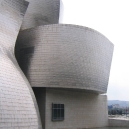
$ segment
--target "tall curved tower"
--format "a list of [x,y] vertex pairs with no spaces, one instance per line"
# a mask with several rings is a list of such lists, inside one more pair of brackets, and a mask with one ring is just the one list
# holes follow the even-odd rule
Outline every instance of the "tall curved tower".
[[31,86],[19,67],[14,55],[14,49],[16,40],[22,23],[23,17],[25,13],[29,3],[24,0],[0,0],[0,129],[31,129],[33,128],[38,129],[42,129],[37,103],[33,92]]

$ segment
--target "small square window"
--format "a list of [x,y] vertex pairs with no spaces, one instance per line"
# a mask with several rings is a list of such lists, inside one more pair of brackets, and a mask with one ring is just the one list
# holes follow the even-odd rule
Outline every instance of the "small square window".
[[52,121],[59,121],[64,120],[64,104],[56,104],[52,103]]

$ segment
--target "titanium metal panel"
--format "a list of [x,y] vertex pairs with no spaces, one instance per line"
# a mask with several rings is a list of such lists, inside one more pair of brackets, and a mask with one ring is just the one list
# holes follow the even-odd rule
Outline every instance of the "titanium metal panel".
[[70,25],[56,24],[54,25],[50,25],[40,26],[33,29],[23,30],[25,31],[20,32],[17,42],[16,47],[16,55],[21,68],[24,72],[30,82],[32,87],[48,87],[63,88],[78,89],[82,89],[99,93],[103,93],[107,92],[107,88],[109,77],[111,63],[113,51],[113,44],[104,36],[98,32],[92,29],[74,25]]
[[29,3],[29,5],[25,15],[24,18],[21,28],[21,30],[22,30],[35,27],[37,26],[51,24],[57,24],[59,20],[59,16],[60,4],[60,0],[27,0]]
[[27,8],[28,4],[29,3],[23,0],[0,0],[0,129],[39,129],[43,128],[41,126],[39,114],[37,105],[36,100],[30,85],[26,78],[19,67],[14,55],[14,48],[16,39],[21,26],[22,20]]

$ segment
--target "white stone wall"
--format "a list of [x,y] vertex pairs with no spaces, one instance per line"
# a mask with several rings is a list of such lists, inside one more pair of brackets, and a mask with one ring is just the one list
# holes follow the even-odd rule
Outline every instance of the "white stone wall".
[[[80,91],[76,91],[72,90],[73,91],[54,89],[48,89],[47,87],[46,94],[46,103],[45,122],[45,129],[80,129],[96,127],[103,127],[108,125],[108,121],[107,104],[107,96],[88,93]],[[59,121],[55,122],[51,121],[52,115],[52,103],[61,103],[65,105],[65,118],[63,121]]]
[[124,120],[120,119],[114,119],[116,118],[112,119],[114,118],[109,118],[109,125],[107,126],[114,127],[129,127],[129,120],[127,120],[125,119],[126,120],[122,119]]

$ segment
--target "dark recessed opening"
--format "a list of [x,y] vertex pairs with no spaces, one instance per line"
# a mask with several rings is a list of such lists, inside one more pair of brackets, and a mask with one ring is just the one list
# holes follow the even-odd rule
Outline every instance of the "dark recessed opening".
[[60,121],[64,120],[64,104],[56,104],[52,103],[52,121]]

